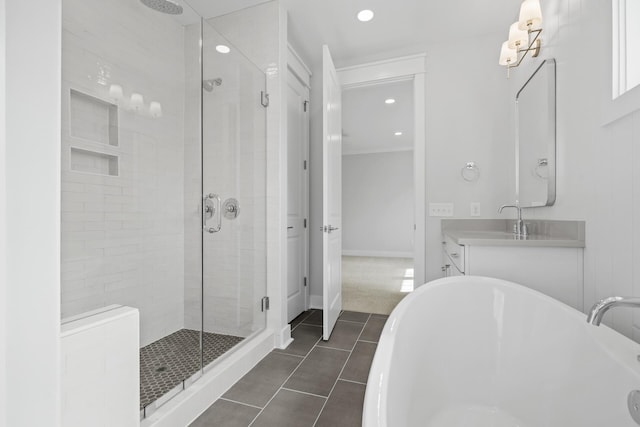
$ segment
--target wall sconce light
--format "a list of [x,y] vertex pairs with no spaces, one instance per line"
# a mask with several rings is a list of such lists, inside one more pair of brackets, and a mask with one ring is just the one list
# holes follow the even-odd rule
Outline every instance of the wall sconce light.
[[520,65],[523,60],[529,52],[532,52],[531,57],[538,57],[541,47],[541,41],[539,37],[542,30],[542,14],[539,0],[524,0],[520,8],[519,20],[510,26],[509,35],[509,39],[503,43],[500,54],[499,64],[507,67],[507,77],[509,77],[509,70]]
[[117,101],[121,100],[123,97],[123,87],[117,84],[111,84],[109,90],[109,96],[113,99]]
[[136,93],[132,93],[131,97],[130,98],[130,104],[133,109],[133,110],[138,111],[143,107],[144,103],[144,99],[142,94]]
[[151,103],[150,101],[149,111],[150,115],[154,118],[157,118],[162,117],[162,108],[160,103],[156,101],[152,101]]

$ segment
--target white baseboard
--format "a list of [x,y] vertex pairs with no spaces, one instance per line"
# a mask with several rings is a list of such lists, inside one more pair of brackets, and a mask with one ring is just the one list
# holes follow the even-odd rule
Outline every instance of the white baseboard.
[[310,295],[310,309],[322,309],[323,307],[323,298],[322,296],[314,295]]
[[285,349],[293,340],[291,336],[291,325],[287,324],[280,332],[278,336],[275,337],[276,341],[275,342],[275,347],[281,349]]
[[344,250],[343,248],[342,255],[345,256],[376,257],[393,258],[413,258],[414,254],[411,252],[380,251],[354,250]]

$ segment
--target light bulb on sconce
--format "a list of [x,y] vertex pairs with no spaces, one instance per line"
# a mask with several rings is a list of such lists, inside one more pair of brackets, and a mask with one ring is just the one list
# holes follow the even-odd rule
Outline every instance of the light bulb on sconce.
[[121,100],[123,97],[123,87],[117,84],[111,84],[109,88],[109,97],[117,101]]
[[153,102],[150,102],[149,110],[150,114],[153,118],[157,118],[162,117],[162,108],[160,103],[156,101],[151,101]]
[[505,66],[509,66],[517,61],[517,49],[509,47],[509,42],[505,41],[502,45],[501,51],[500,53],[499,64]]
[[539,0],[524,0],[521,6],[519,17],[519,29],[522,30],[529,31],[536,30],[541,28],[542,20],[542,15],[541,8]]
[[131,97],[130,98],[130,104],[132,108],[136,111],[138,111],[143,107],[144,103],[144,99],[142,94],[136,93],[132,93]]
[[521,47],[527,46],[529,42],[529,36],[527,31],[519,29],[519,22],[515,22],[510,26],[508,43],[508,47],[512,49],[517,49]]
[[519,66],[530,51],[532,57],[536,57],[540,54],[541,45],[540,34],[542,30],[541,26],[542,22],[542,14],[539,0],[524,0],[521,5],[519,21],[514,23],[510,26],[508,41],[504,42],[501,49],[499,64],[507,67],[507,77],[509,77],[509,69]]

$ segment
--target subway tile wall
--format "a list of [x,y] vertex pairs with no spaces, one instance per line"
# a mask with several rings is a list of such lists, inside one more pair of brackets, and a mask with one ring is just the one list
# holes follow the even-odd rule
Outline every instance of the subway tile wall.
[[[183,149],[184,89],[185,75],[183,27],[170,17],[148,9],[139,2],[127,0],[64,0],[63,5],[62,209],[62,316],[66,317],[114,303],[140,308],[141,345],[145,345],[184,326],[184,174]],[[98,117],[92,126],[80,126],[83,133],[71,132],[70,97],[71,89],[118,106],[118,145],[105,144]],[[70,147],[118,158],[118,175],[112,176],[96,173],[83,173],[70,170]],[[123,87],[124,99],[117,102],[108,95],[111,83]],[[144,95],[144,104],[137,112],[128,100],[133,91]],[[150,117],[149,101],[161,102],[162,117]],[[90,106],[83,110],[85,117],[99,110]]]
[[[201,323],[201,276],[204,272],[204,325],[207,332],[246,336],[265,326],[265,314],[261,312],[260,300],[266,293],[266,160],[266,110],[260,104],[260,92],[265,90],[265,73],[270,63],[250,52],[249,59],[217,32],[213,25],[231,28],[243,35],[232,42],[269,44],[269,56],[278,50],[278,8],[274,3],[226,15],[204,25],[204,79],[221,78],[223,83],[204,95],[204,168],[200,161],[200,104],[199,23],[185,26],[136,2],[117,0],[111,2],[64,0],[63,73],[65,96],[63,108],[63,139],[62,310],[65,317],[113,303],[129,305],[141,309],[141,345],[145,345],[184,327],[199,330]],[[221,232],[202,236],[200,218],[202,206],[201,171],[205,171],[203,192],[239,199],[240,214],[236,220],[223,219]],[[117,158],[117,176],[70,171],[69,158],[71,147],[97,153],[96,164],[83,167],[95,171],[105,170],[104,154]],[[82,139],[70,130],[70,89],[98,100],[80,111],[82,117],[101,116],[92,123],[82,122]],[[118,104],[118,143],[105,134],[113,124],[101,102]],[[122,85],[125,98],[117,102],[109,97],[110,84]],[[129,99],[133,91],[144,95],[144,106],[136,111]],[[150,100],[162,103],[162,117],[152,117],[149,111]],[[232,52],[224,56],[214,49],[217,44],[231,45]],[[86,97],[73,108],[87,104]]]

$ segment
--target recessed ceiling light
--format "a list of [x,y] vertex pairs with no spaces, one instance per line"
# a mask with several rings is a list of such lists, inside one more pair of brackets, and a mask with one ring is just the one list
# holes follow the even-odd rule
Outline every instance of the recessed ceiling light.
[[224,45],[217,45],[215,49],[216,49],[217,52],[225,54],[230,52],[230,48],[228,46]]
[[374,15],[374,12],[370,10],[363,10],[359,12],[358,11],[357,18],[362,22],[367,22],[373,19]]
[[396,100],[392,98],[389,98],[385,100],[385,103],[388,104],[393,104],[397,101]]
[[403,133],[399,131],[397,133],[396,131],[394,135],[397,136],[401,136]]

